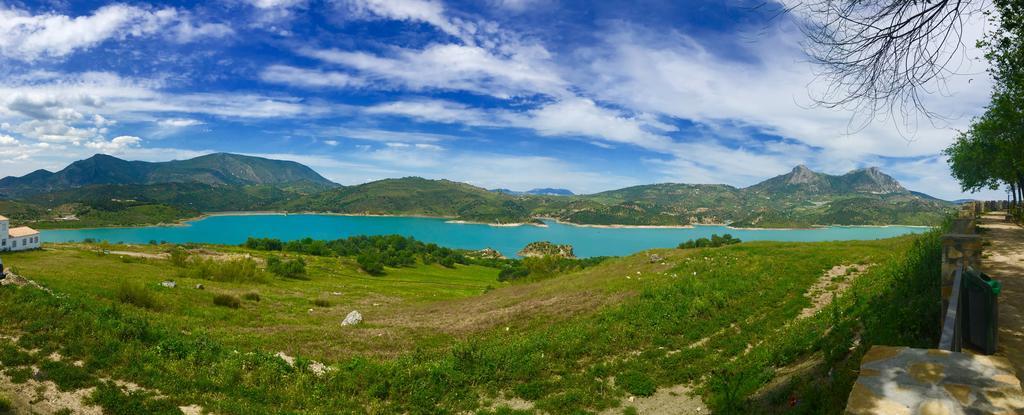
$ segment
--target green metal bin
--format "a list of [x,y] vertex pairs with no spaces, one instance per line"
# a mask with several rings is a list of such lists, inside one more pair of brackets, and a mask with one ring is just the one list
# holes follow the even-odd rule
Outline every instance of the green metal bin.
[[963,343],[988,355],[995,354],[997,345],[998,319],[998,297],[1001,291],[1001,283],[991,278],[987,275],[972,268],[968,268],[964,275],[961,285],[964,316],[963,320]]

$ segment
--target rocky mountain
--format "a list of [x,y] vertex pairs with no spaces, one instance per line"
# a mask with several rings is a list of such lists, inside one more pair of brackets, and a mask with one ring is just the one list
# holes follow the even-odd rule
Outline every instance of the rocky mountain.
[[798,165],[791,172],[769,179],[745,189],[750,192],[768,194],[841,194],[858,193],[885,194],[908,193],[906,189],[890,176],[882,172],[876,167],[854,170],[840,176],[835,176],[813,171],[803,165]]
[[99,154],[84,160],[77,161],[57,172],[38,170],[21,177],[6,177],[0,180],[0,197],[12,198],[97,185],[146,185],[168,183],[200,183],[215,186],[278,185],[296,186],[314,190],[322,190],[338,186],[301,163],[226,153],[216,153],[185,160],[177,160],[164,162],[127,161],[112,156]]

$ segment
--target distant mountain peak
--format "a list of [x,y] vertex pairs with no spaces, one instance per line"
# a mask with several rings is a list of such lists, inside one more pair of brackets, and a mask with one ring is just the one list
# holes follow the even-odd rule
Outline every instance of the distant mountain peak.
[[795,167],[788,173],[767,180],[750,187],[761,192],[775,193],[782,192],[794,192],[812,194],[829,194],[862,193],[881,194],[906,193],[907,191],[898,181],[883,172],[877,167],[872,167],[856,169],[840,176],[834,176],[814,171],[802,164]]
[[902,193],[907,191],[897,180],[881,171],[878,167],[872,166],[872,167],[857,169],[849,172],[842,176],[855,191],[878,193],[884,194],[889,193]]
[[823,179],[820,174],[813,171],[805,165],[801,164],[793,168],[793,169],[788,175],[786,183],[790,185],[813,184],[817,184],[823,181]]
[[315,188],[331,188],[337,186],[308,167],[294,161],[276,160],[230,153],[214,153],[190,159],[161,162],[129,161],[105,154],[96,154],[86,159],[75,161],[56,173],[40,170],[21,177],[7,177],[0,180],[0,193],[8,196],[27,195],[94,185],[109,185],[175,183],[199,182],[209,185],[276,185],[304,183]]

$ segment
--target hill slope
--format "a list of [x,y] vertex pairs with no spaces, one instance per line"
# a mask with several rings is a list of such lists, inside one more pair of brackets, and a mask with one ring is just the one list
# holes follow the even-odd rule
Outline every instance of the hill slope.
[[283,207],[289,210],[305,210],[360,214],[385,214],[437,216],[492,223],[519,223],[531,221],[531,212],[513,197],[467,184],[445,180],[432,180],[415,177],[388,179],[323,192],[286,203]]
[[0,180],[0,197],[15,198],[94,185],[141,185],[171,183],[200,183],[217,186],[272,185],[289,185],[308,190],[321,190],[337,186],[308,167],[295,162],[224,153],[216,153],[185,160],[177,160],[164,162],[127,161],[112,156],[99,154],[73,163],[57,173],[39,170],[21,177],[6,177]]
[[[954,205],[904,188],[899,182],[876,168],[858,169],[839,176],[820,173],[801,165],[786,173],[746,188],[717,184],[690,184],[668,183],[636,186],[589,195],[568,195],[554,189],[538,189],[532,194],[488,190],[463,183],[414,177],[382,180],[349,187],[336,185],[300,163],[220,153],[187,160],[157,163],[123,160],[103,154],[73,163],[57,173],[41,170],[23,176],[0,179],[0,199],[12,199],[51,210],[19,208],[36,214],[24,221],[45,222],[71,214],[90,213],[110,220],[125,210],[126,199],[135,211],[146,205],[160,205],[161,221],[194,216],[196,212],[262,210],[308,211],[362,214],[421,215],[491,223],[517,223],[538,222],[540,218],[552,218],[569,223],[604,225],[678,225],[727,223],[739,227],[807,227],[815,225],[931,225],[939,223]],[[76,226],[75,222],[46,224],[46,226]],[[133,220],[144,220],[145,215],[135,215]]]

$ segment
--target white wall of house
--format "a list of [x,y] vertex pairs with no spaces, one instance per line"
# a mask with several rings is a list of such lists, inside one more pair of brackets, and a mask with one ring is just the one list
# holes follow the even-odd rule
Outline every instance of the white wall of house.
[[10,235],[9,219],[0,219],[0,251],[19,251],[39,248],[41,245],[38,232],[29,235],[14,237]]

